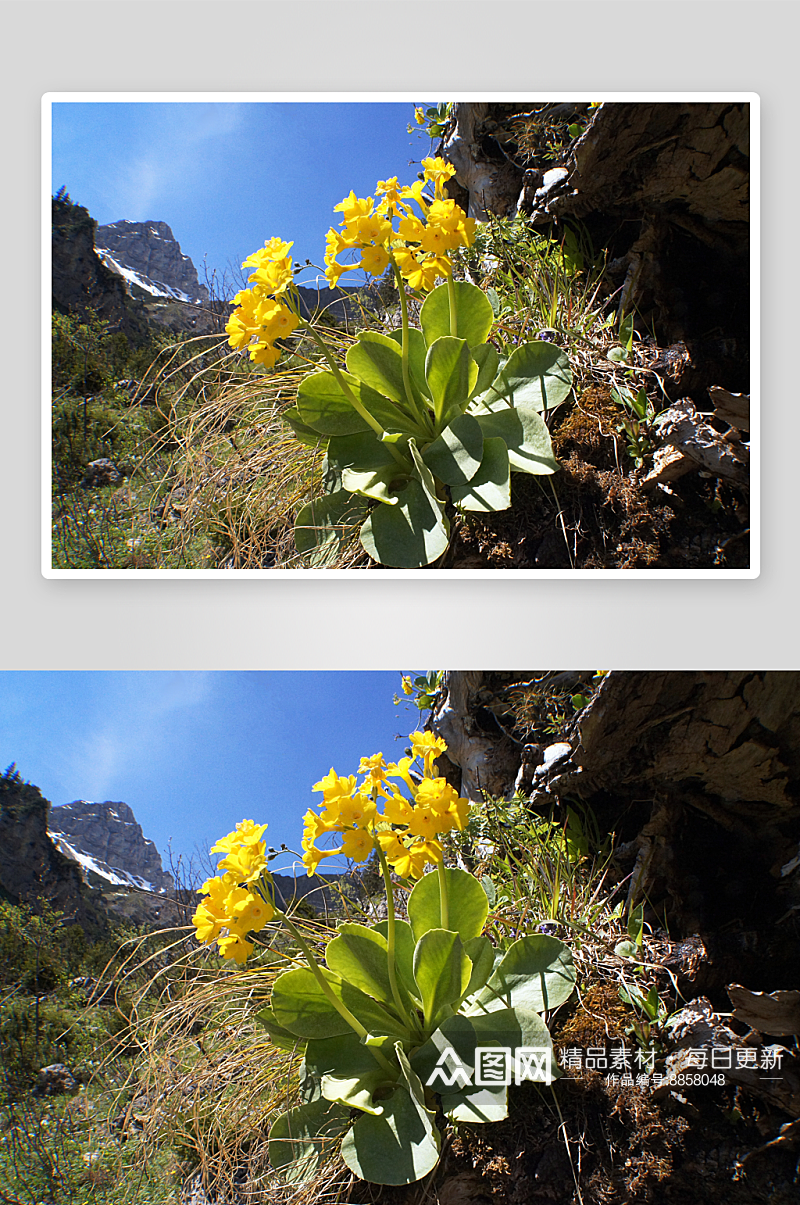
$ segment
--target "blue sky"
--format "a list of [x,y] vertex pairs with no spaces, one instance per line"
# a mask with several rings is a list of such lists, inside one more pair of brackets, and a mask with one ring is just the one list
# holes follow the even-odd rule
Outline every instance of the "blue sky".
[[356,773],[360,757],[381,751],[388,760],[402,756],[408,733],[420,726],[420,712],[406,701],[395,707],[392,696],[400,692],[400,671],[349,672],[231,671],[0,671],[0,772],[14,760],[20,773],[57,806],[78,799],[124,801],[131,806],[147,837],[156,843],[165,863],[170,837],[173,850],[189,858],[197,845],[206,848],[244,817],[269,824],[266,836],[271,844],[300,848],[302,814],[322,797],[311,788],[332,766],[341,774]]
[[411,99],[407,103],[388,102],[108,102],[61,101],[52,103],[52,193],[62,187],[102,225],[124,219],[165,221],[203,279],[203,261],[222,274],[230,262],[237,268],[246,257],[275,235],[295,243],[292,253],[296,260],[322,264],[327,230],[339,220],[332,208],[353,190],[360,196],[373,195],[376,182],[396,175],[403,184],[415,180],[421,158],[431,153],[430,139],[406,130],[414,116]]

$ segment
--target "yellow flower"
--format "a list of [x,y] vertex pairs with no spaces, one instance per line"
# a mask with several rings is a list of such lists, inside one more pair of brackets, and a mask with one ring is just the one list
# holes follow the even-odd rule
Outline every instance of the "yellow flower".
[[403,676],[401,684],[403,692],[408,696],[411,696],[414,692],[414,686],[409,676]]
[[415,731],[409,735],[413,755],[423,759],[426,774],[430,775],[433,762],[439,755],[447,751],[447,742],[442,738],[437,736],[431,731]]
[[267,261],[263,262],[249,278],[249,281],[262,286],[265,292],[271,295],[277,295],[286,291],[294,280],[294,276],[291,258]]
[[232,920],[242,934],[252,931],[260,931],[273,918],[275,910],[273,906],[258,895],[248,892],[245,897],[234,904],[232,911]]
[[397,232],[400,237],[407,241],[420,242],[425,233],[426,228],[423,222],[413,214],[409,214],[402,219],[399,223]]
[[381,246],[367,246],[363,248],[361,261],[359,265],[365,272],[377,276],[381,276],[389,262],[389,255],[385,248]]
[[261,876],[267,865],[265,842],[259,842],[254,845],[241,845],[233,848],[219,864],[219,868],[228,871],[236,878],[239,883],[248,883],[254,881]]
[[339,829],[358,827],[365,828],[375,819],[377,810],[376,804],[370,799],[359,792],[354,796],[342,798],[338,801],[338,819],[337,823]]
[[343,835],[343,840],[341,851],[344,856],[355,861],[363,861],[368,858],[374,847],[371,835],[363,829],[357,828],[346,831]]
[[379,207],[379,212],[390,212],[394,215],[400,214],[405,208],[401,203],[401,192],[398,183],[397,176],[385,181],[378,181],[376,188],[376,193],[383,195],[384,198]]
[[237,823],[234,830],[211,847],[210,853],[222,852],[227,853],[240,845],[254,845],[260,842],[268,826],[267,824],[257,825],[251,820],[244,820]]
[[392,778],[401,778],[413,792],[416,788],[416,784],[410,773],[410,767],[413,761],[412,757],[404,757],[397,763],[391,763],[387,766],[386,773],[387,777]]
[[427,864],[436,864],[442,860],[442,847],[436,840],[424,840],[416,843],[408,848],[404,846],[402,852],[395,857],[388,859],[398,875],[403,878],[413,877],[417,878],[421,877]]
[[304,820],[304,828],[303,847],[306,848],[305,842],[313,843],[321,836],[335,829],[335,822],[329,822],[320,815],[310,809],[305,813]]
[[265,242],[265,246],[252,254],[242,263],[242,268],[251,267],[257,268],[270,261],[287,257],[294,242],[286,242],[277,237],[273,237]]
[[340,777],[332,767],[330,772],[311,788],[315,791],[321,791],[326,805],[329,806],[338,799],[352,795],[356,788],[357,779],[355,775]]
[[310,844],[304,847],[305,851],[302,860],[310,876],[317,873],[317,869],[320,861],[327,857],[339,852],[339,847],[333,850],[327,851],[320,850],[317,846]]
[[374,201],[372,197],[363,199],[357,198],[351,189],[350,195],[334,207],[334,212],[342,212],[344,222],[348,222],[356,218],[368,215],[372,213]]
[[397,794],[392,797],[388,798],[384,806],[384,817],[390,824],[408,826],[413,812],[411,805],[402,795]]
[[202,902],[197,908],[192,918],[192,922],[196,929],[196,939],[206,944],[216,940],[226,923],[227,917],[224,915],[220,916],[215,914],[206,902]]
[[358,769],[358,773],[368,775],[373,782],[382,782],[385,778],[386,764],[383,758],[382,752],[368,757],[361,758]]
[[455,175],[456,170],[454,166],[448,163],[441,157],[423,159],[421,163],[424,173],[425,180],[433,182],[437,199],[443,195],[443,187],[446,182]]
[[410,250],[397,250],[394,255],[402,274],[408,281],[411,289],[428,291],[434,287],[437,278],[441,276],[449,276],[451,271],[450,264],[446,257],[441,256],[437,257],[430,256],[425,259],[421,260]]
[[261,339],[270,344],[279,338],[286,336],[295,330],[299,323],[299,317],[292,310],[278,302],[274,302],[269,310],[265,310],[262,318],[263,324],[263,331]]
[[270,344],[260,343],[260,342],[253,345],[250,349],[250,360],[255,363],[264,364],[268,367],[272,367],[280,357],[281,352]]
[[253,943],[245,941],[239,934],[230,934],[219,939],[218,944],[221,955],[225,958],[233,959],[238,965],[243,965],[254,948]]
[[358,244],[363,245],[370,243],[384,244],[392,234],[392,224],[383,216],[379,214],[373,214],[356,219],[351,223],[347,223],[347,229],[353,228],[356,234]]
[[418,125],[424,125],[426,120],[424,110],[420,107],[415,107],[415,119]]

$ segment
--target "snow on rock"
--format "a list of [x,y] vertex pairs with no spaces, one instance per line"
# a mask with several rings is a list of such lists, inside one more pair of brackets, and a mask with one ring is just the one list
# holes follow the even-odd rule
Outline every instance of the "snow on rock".
[[51,807],[48,826],[51,839],[64,854],[80,864],[85,879],[92,884],[93,878],[112,885],[132,887],[160,894],[171,893],[176,886],[172,877],[163,870],[160,854],[153,842],[145,838],[131,808],[123,802],[96,803],[79,799],[71,804]]

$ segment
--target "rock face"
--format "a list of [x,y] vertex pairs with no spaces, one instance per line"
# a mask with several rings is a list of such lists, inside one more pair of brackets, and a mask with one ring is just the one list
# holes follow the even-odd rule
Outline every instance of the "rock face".
[[82,865],[85,879],[92,885],[115,885],[136,887],[159,893],[172,893],[175,889],[174,880],[163,869],[160,855],[154,843],[145,838],[131,808],[123,802],[107,802],[97,803],[81,800],[51,809],[49,825],[51,838],[61,851]]
[[36,908],[38,901],[45,899],[68,920],[90,928],[102,923],[102,917],[82,879],[79,867],[59,850],[49,838],[47,824],[49,804],[36,787],[23,782],[16,773],[7,771],[0,779],[0,895],[16,904],[26,904]]
[[123,279],[108,268],[96,254],[94,246],[96,223],[85,208],[72,203],[68,197],[52,200],[52,276],[53,310],[62,313],[75,313],[85,319],[91,311],[136,342],[145,336],[147,327],[142,308],[127,293]]
[[110,270],[124,276],[135,296],[137,288],[154,296],[165,296],[175,300],[198,304],[209,301],[208,289],[199,283],[196,269],[190,257],[184,255],[169,226],[161,221],[138,222],[123,220],[96,228],[95,244],[98,254]]

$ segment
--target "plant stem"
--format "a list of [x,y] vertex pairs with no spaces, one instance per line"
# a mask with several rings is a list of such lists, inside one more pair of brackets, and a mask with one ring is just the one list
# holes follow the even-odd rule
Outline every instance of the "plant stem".
[[393,998],[401,1016],[408,1022],[407,1011],[400,995],[396,972],[396,957],[395,953],[396,943],[395,933],[396,923],[392,882],[385,854],[376,840],[376,848],[384,881],[387,901],[387,915],[388,919],[387,934],[387,955],[389,979]]
[[390,248],[389,253],[395,275],[400,300],[402,329],[401,358],[403,382],[407,400],[413,412],[417,412],[411,387],[409,368],[409,325],[407,295],[401,273]]
[[452,337],[457,337],[457,304],[453,278],[452,269],[446,277],[448,290],[450,321],[450,333]]
[[439,883],[440,895],[440,915],[441,927],[444,929],[449,929],[449,901],[446,874],[443,861],[437,862],[437,871]]
[[[300,948],[311,971],[331,1004],[364,1043],[369,1035],[367,1030],[342,1001],[337,998],[330,985],[323,974],[302,934],[286,914],[276,910],[275,917],[285,924]],[[372,1046],[367,1046],[380,1065],[394,1077],[397,1071],[378,1048]]]

